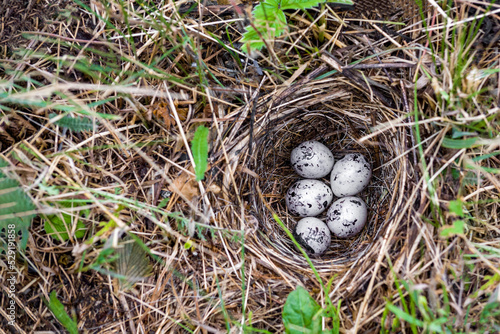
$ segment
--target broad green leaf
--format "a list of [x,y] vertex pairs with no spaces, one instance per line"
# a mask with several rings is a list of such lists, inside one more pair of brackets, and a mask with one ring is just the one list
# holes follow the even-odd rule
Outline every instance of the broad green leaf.
[[258,27],[261,37],[252,26],[247,27],[247,32],[244,33],[241,42],[244,43],[242,47],[243,51],[249,53],[248,49],[253,50],[260,50],[266,45],[264,40],[269,41],[273,40],[277,37],[281,35],[285,30],[286,25],[276,24],[272,24],[268,30],[268,28]]
[[184,245],[184,249],[187,250],[191,249],[192,245],[193,247],[193,242],[191,240],[187,240]]
[[[72,231],[72,227],[73,219],[71,215],[65,213],[61,213],[58,215],[51,215],[47,216],[47,219],[44,224],[44,228],[45,232],[53,238],[62,242],[63,242],[69,239],[68,231]],[[87,229],[84,223],[78,219],[76,229],[74,235],[77,238],[81,238],[84,236]],[[61,214],[63,218],[62,220],[60,215]]]
[[204,174],[207,168],[208,164],[207,160],[208,158],[208,139],[209,129],[202,125],[197,128],[192,141],[192,148],[191,148],[195,164],[195,168],[196,180],[199,181],[204,179]]
[[[7,240],[9,235],[16,237],[16,239],[20,232],[22,236],[19,246],[21,250],[25,249],[27,244],[29,229],[32,219],[36,216],[35,212],[36,208],[31,199],[22,189],[18,181],[9,178],[2,172],[1,167],[5,167],[8,165],[6,161],[0,159],[0,231],[5,231],[6,235],[4,240]],[[1,243],[0,246],[6,246],[5,244]]]
[[449,226],[449,225],[442,228],[440,232],[440,236],[443,237],[448,237],[456,235],[463,235],[464,233],[464,228],[465,224],[463,220],[456,220],[457,221],[453,222],[453,225]]
[[280,10],[280,6],[278,1],[274,0],[269,0],[271,1],[262,2],[254,8],[253,12],[252,12],[254,20],[257,21],[266,21],[270,23],[272,23],[276,17],[277,14]]
[[[272,2],[264,2],[256,6],[253,12],[254,21],[252,26],[247,26],[247,31],[243,36],[241,40],[242,43],[250,42],[251,46],[261,45],[260,48],[265,45],[263,40],[273,40],[282,34],[287,27],[286,22],[286,17],[283,11],[278,8],[278,3]],[[258,33],[254,28],[255,26],[258,30]]]
[[289,294],[285,303],[282,315],[286,333],[296,334],[310,331],[313,333],[317,333],[321,328],[321,317],[317,315],[321,308],[305,289],[299,286],[294,291]]
[[[45,232],[53,238],[62,242],[63,242],[69,239],[68,231],[73,231],[73,224],[75,220],[74,215],[64,212],[53,215],[47,215],[47,219],[45,220],[44,227]],[[90,210],[86,209],[78,211],[77,208],[79,203],[85,205],[89,204],[87,200],[69,200],[67,201],[59,201],[58,205],[63,208],[71,208],[73,213],[80,216],[88,217],[90,214]],[[83,238],[87,229],[84,223],[79,218],[76,224],[77,224],[74,235],[75,238]]]
[[460,200],[454,200],[449,202],[449,209],[450,211],[458,216],[463,217],[464,214],[463,209],[463,202]]
[[[350,0],[266,0],[257,5],[252,12],[253,20],[253,27],[250,25],[246,27],[246,31],[241,40],[243,44],[241,48],[244,52],[248,53],[252,50],[261,50],[265,45],[264,40],[273,40],[282,35],[287,28],[287,23],[285,14],[282,10],[290,9],[292,10],[312,8],[322,3],[330,3],[350,6],[354,3]],[[254,27],[259,31],[255,31]]]
[[248,53],[252,50],[259,50],[264,47],[267,40],[271,41],[282,35],[287,28],[287,22],[285,14],[283,10],[290,9],[292,10],[312,8],[322,3],[332,3],[350,6],[354,3],[349,0],[267,0],[258,4],[254,9],[252,13],[253,19],[253,25],[246,26],[246,31],[240,41],[243,43],[242,50]]
[[78,334],[78,330],[77,323],[69,316],[65,310],[63,305],[57,298],[56,292],[52,291],[50,295],[50,299],[48,303],[48,307],[54,315],[59,322],[68,330],[70,334]]

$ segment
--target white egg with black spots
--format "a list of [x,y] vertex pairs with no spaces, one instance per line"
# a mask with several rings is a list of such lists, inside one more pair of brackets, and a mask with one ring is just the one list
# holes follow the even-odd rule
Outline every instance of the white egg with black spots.
[[295,182],[288,190],[285,197],[286,204],[291,214],[295,216],[308,217],[313,217],[318,215],[324,211],[331,203],[333,199],[333,194],[331,189],[324,183],[318,180],[311,180],[307,179]]
[[367,207],[363,200],[357,197],[351,196],[342,198],[334,202],[327,212],[327,223],[330,230],[333,234],[340,238],[346,238],[351,237],[359,233],[363,228],[367,220]]
[[317,141],[307,141],[300,144],[299,146],[292,150],[291,157],[291,164],[296,173],[305,178],[314,179],[322,178],[330,173],[334,165],[334,157],[331,151],[324,145]]
[[294,236],[301,246],[305,249],[307,253],[314,255],[320,255],[326,251],[329,247],[331,242],[331,234],[327,225],[319,219],[314,217],[307,217],[298,221],[294,231]]
[[331,187],[335,196],[340,197],[355,195],[365,189],[369,182],[372,174],[370,165],[366,160],[364,156],[355,152],[354,154],[348,154],[342,159],[335,164],[331,173]]

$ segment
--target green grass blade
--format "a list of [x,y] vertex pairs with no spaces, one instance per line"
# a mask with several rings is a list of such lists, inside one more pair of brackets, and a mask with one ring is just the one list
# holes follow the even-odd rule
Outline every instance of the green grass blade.
[[410,324],[416,326],[423,327],[424,323],[411,315],[405,312],[399,308],[394,305],[389,303],[387,306],[391,312],[393,312],[396,316]]
[[444,138],[442,144],[443,147],[451,149],[456,149],[471,148],[475,146],[480,146],[475,143],[477,142],[479,138],[477,137],[472,137],[474,138],[460,139],[456,139]]
[[57,298],[56,292],[52,291],[50,295],[50,299],[48,303],[48,306],[51,311],[59,322],[68,330],[70,334],[78,334],[78,330],[77,323],[72,319],[70,317],[66,312],[63,305]]

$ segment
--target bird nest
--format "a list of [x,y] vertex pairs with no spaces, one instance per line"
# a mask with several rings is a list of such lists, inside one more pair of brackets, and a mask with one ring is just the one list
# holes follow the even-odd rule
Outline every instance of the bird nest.
[[[280,94],[261,98],[255,107],[248,106],[248,114],[241,112],[247,118],[252,118],[253,122],[238,130],[241,135],[233,137],[234,147],[229,151],[230,167],[236,170],[236,183],[241,186],[240,193],[246,202],[248,227],[254,226],[246,247],[272,268],[280,268],[290,275],[298,278],[313,273],[305,258],[273,216],[277,215],[289,231],[293,231],[296,223],[300,218],[291,215],[285,204],[285,195],[288,188],[301,177],[294,172],[290,162],[291,151],[303,141],[316,140],[330,148],[337,160],[349,153],[362,153],[372,165],[373,173],[369,186],[358,195],[366,202],[369,211],[367,224],[359,234],[351,238],[343,239],[332,236],[332,244],[323,255],[311,259],[319,274],[348,273],[343,279],[352,278],[351,288],[367,281],[370,266],[374,265],[380,255],[396,238],[392,238],[407,217],[404,198],[408,180],[412,173],[405,153],[409,148],[407,128],[391,127],[387,123],[396,118],[393,109],[371,98],[369,93],[361,91],[338,78],[324,80],[310,81],[306,84],[300,83]],[[321,180],[330,185],[329,175]],[[325,221],[326,212],[317,217]],[[249,117],[253,107],[254,117]]]

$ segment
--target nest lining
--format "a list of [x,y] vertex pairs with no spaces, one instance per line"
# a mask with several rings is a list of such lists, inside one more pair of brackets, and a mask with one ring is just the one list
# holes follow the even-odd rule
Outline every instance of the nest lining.
[[[296,109],[292,112],[284,112],[279,116],[273,117],[254,132],[254,145],[250,167],[260,178],[251,177],[247,179],[253,212],[259,223],[259,233],[256,237],[256,247],[285,266],[293,266],[296,270],[309,271],[310,269],[305,259],[287,235],[273,218],[266,204],[277,214],[291,232],[299,218],[291,216],[286,207],[284,196],[288,188],[301,177],[294,172],[290,163],[290,152],[302,142],[308,140],[317,140],[331,149],[337,161],[347,154],[356,152],[364,155],[370,163],[374,171],[368,188],[356,195],[365,201],[369,209],[368,222],[360,234],[348,239],[339,239],[332,234],[332,245],[322,256],[311,259],[319,272],[343,271],[358,261],[377,253],[371,251],[375,242],[382,234],[386,226],[388,213],[397,210],[392,205],[397,202],[393,200],[393,188],[397,183],[400,174],[398,170],[402,162],[400,158],[387,165],[383,165],[405,151],[401,141],[389,132],[379,135],[376,144],[360,144],[359,139],[368,134],[371,123],[371,112],[375,113],[378,122],[384,122],[383,111],[362,109],[350,103],[350,108],[323,108]],[[329,185],[329,175],[321,180]],[[325,221],[326,212],[317,217]]]

